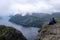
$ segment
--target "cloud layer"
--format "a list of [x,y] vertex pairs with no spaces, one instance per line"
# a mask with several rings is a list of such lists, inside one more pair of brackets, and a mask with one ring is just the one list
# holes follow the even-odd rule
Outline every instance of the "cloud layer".
[[38,12],[38,13],[42,12],[46,13],[50,13],[58,11],[60,11],[60,5],[59,7],[60,3],[60,0],[0,0],[0,15],[6,15],[19,13],[23,15],[25,15],[27,13]]

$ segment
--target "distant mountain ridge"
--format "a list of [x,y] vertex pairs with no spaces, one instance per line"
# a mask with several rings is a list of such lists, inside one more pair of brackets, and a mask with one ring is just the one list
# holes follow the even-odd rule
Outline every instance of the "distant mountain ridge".
[[22,16],[18,14],[16,14],[16,15],[11,17],[9,21],[17,24],[20,25],[28,27],[28,26],[31,27],[41,27],[44,23],[45,22],[49,21],[51,17],[55,16],[57,18],[60,20],[60,12],[56,12],[52,14],[53,15],[42,13],[38,14],[40,13],[33,13],[32,15],[28,15],[28,14],[24,16]]
[[0,17],[1,20],[3,18],[1,17]]

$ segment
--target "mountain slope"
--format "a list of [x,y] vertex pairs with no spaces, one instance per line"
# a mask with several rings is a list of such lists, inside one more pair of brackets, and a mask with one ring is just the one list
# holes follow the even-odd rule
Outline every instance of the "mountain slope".
[[28,27],[40,27],[42,24],[42,20],[41,22],[39,17],[31,16],[24,16],[16,15],[12,17],[11,17],[9,21],[17,24],[20,25]]
[[27,40],[20,31],[17,30],[11,27],[6,26],[2,25],[0,25],[0,40]]

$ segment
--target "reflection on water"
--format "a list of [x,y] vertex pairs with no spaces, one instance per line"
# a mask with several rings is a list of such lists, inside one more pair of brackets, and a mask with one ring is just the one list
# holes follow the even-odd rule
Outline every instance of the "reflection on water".
[[5,25],[10,26],[16,28],[16,29],[21,31],[25,37],[29,40],[34,40],[36,37],[38,33],[38,29],[40,28],[29,27],[27,28],[20,25],[17,25],[8,21],[9,19],[9,17],[7,16],[6,16],[2,17],[2,19],[0,21],[0,25]]

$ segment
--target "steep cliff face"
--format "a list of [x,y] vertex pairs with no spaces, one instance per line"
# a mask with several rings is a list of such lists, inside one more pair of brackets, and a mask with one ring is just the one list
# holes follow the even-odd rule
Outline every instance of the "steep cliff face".
[[42,25],[44,26],[40,29],[37,37],[36,40],[60,40],[60,24],[58,22],[57,24],[51,25]]
[[2,25],[0,25],[0,40],[27,40],[20,31],[17,30],[11,27],[6,26]]

